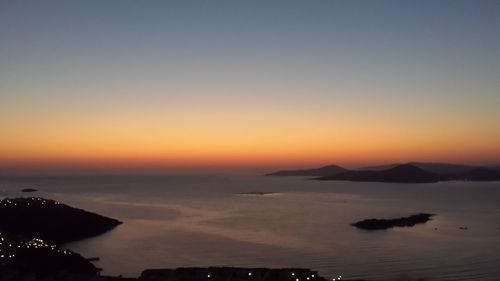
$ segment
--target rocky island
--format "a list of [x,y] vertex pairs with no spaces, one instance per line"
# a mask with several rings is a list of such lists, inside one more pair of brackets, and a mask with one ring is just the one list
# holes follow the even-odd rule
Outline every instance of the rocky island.
[[424,223],[432,219],[433,214],[421,213],[420,214],[412,215],[411,216],[392,219],[368,219],[356,222],[351,225],[361,229],[368,230],[383,230],[395,227],[410,227],[414,226],[418,224]]

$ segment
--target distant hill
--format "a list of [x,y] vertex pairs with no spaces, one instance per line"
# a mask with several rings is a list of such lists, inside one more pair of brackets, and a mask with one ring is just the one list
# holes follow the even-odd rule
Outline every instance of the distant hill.
[[500,181],[500,170],[495,169],[491,168],[476,168],[474,169],[473,169],[457,175],[456,180],[477,181]]
[[[435,163],[415,162],[405,163],[405,164],[412,165],[429,172],[439,174],[455,174],[462,173],[478,168],[477,166],[456,164],[446,163]],[[362,167],[357,170],[370,170],[377,171],[386,170],[397,166],[404,165],[404,164],[391,164],[387,165],[375,166],[366,167]]]
[[348,170],[342,167],[335,165],[330,165],[319,168],[304,169],[294,170],[283,170],[268,174],[265,176],[323,176],[334,175],[340,173],[342,173],[348,171]]
[[500,181],[500,168],[496,167],[483,167],[467,165],[444,163],[431,163],[411,162],[406,164],[393,164],[359,168],[355,170],[349,170],[336,165],[331,165],[318,168],[291,170],[282,170],[266,175],[269,176],[303,176],[320,177],[314,179],[321,180],[341,180],[352,181],[375,182],[427,183],[456,180],[467,181]]
[[381,171],[348,171],[332,175],[317,178],[317,180],[342,180],[351,181],[374,182],[383,182],[406,183],[431,183],[439,181],[440,179],[439,175],[428,172],[416,166],[407,164],[403,164]]

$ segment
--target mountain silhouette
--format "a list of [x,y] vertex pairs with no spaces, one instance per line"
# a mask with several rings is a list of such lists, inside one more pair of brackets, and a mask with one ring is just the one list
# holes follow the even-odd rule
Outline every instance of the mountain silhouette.
[[475,181],[499,181],[500,179],[500,170],[498,170],[490,168],[476,168],[469,171],[457,175],[456,179],[458,180]]
[[376,166],[362,167],[356,170],[372,170],[377,171],[386,170],[398,166],[406,164],[415,166],[419,168],[432,173],[441,174],[455,174],[462,173],[478,168],[477,166],[457,164],[437,162],[408,162],[410,163],[392,164]]
[[265,175],[268,176],[324,176],[333,175],[344,172],[348,171],[348,170],[342,167],[335,165],[330,165],[319,168],[306,169],[292,170],[282,170],[272,173]]
[[413,165],[404,164],[380,171],[354,171],[354,170],[318,178],[316,180],[342,180],[351,181],[374,182],[383,182],[416,183],[431,183],[439,181],[440,177],[436,174],[428,172]]
[[318,176],[317,180],[338,180],[353,181],[376,182],[426,183],[430,183],[440,181],[500,181],[500,167],[484,167],[467,165],[444,163],[438,163],[411,162],[406,164],[393,164],[367,167],[363,167],[353,170],[349,170],[336,165],[331,165],[318,168],[291,170],[283,170],[268,174],[266,176]]

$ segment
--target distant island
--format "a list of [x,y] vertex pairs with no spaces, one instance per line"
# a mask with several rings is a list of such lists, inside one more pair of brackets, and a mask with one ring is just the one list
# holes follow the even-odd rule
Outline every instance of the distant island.
[[255,195],[259,196],[270,195],[279,194],[276,192],[269,192],[255,191],[251,191],[249,192],[241,192],[237,194],[242,195]]
[[[500,169],[493,167],[483,167],[442,163],[422,163],[414,162],[406,164],[397,164],[359,168],[361,169],[350,170],[334,165],[324,167],[316,169],[296,170],[284,170],[269,174],[266,176],[309,176],[317,176],[314,180],[337,181],[383,182],[394,183],[433,183],[441,181],[451,181],[455,180],[468,181],[500,181]],[[326,167],[335,167],[335,169],[330,169],[331,173],[325,175],[327,170]]]
[[376,182],[410,183],[433,183],[439,181],[439,177],[437,174],[431,173],[412,165],[400,165],[386,170],[378,171],[348,171],[341,173],[317,178],[317,180],[338,180],[353,181]]
[[424,223],[432,219],[433,214],[421,213],[420,214],[412,215],[407,217],[403,217],[394,219],[368,219],[356,222],[351,225],[361,229],[368,230],[382,230],[391,228],[396,227],[410,227],[414,226],[418,224]]
[[293,170],[283,170],[271,173],[266,175],[267,176],[326,176],[339,173],[348,171],[348,170],[339,166],[335,165],[334,165],[323,166],[325,167],[307,169]]

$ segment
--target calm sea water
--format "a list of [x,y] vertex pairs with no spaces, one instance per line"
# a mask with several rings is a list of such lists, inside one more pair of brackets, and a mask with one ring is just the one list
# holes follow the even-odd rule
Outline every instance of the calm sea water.
[[[36,195],[41,196],[122,220],[124,224],[103,235],[64,246],[88,257],[100,256],[97,266],[104,268],[103,274],[137,276],[145,268],[169,268],[185,266],[305,267],[317,270],[325,277],[341,275],[354,278],[388,279],[406,277],[434,280],[500,280],[500,182],[452,182],[429,184],[395,184],[313,181],[295,177],[278,177],[206,175],[202,176],[24,178],[0,178],[0,196],[30,196],[20,192],[20,188],[36,188],[40,190]],[[438,214],[433,221],[411,228],[401,228],[385,231],[367,232],[351,227],[350,223],[366,218],[406,216],[417,212],[429,212]],[[255,196],[238,194],[250,191],[277,192],[273,195]],[[459,230],[460,226],[467,226],[469,230]]]

